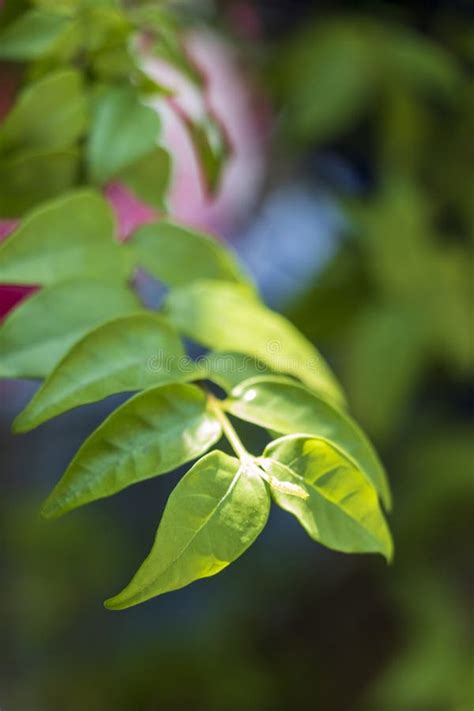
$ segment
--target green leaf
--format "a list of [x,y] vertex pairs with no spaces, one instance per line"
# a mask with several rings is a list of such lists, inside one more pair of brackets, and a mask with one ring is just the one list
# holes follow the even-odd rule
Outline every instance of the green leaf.
[[163,147],[158,147],[150,153],[146,155],[135,163],[126,168],[117,176],[135,195],[139,199],[159,210],[166,210],[166,197],[169,187],[171,176],[171,158],[168,152]]
[[114,393],[144,389],[156,385],[192,379],[196,375],[193,369],[180,367],[185,355],[180,339],[171,327],[159,316],[144,312],[118,318],[101,325],[88,333],[70,349],[34,396],[26,408],[15,420],[14,431],[19,432],[30,430],[45,421],[75,407],[100,400]]
[[176,384],[152,388],[132,398],[110,415],[94,433],[88,438],[76,454],[62,478],[45,503],[42,512],[45,517],[54,518],[82,505],[111,495],[133,484],[173,470],[185,463],[204,454],[221,437],[221,427],[215,416],[208,411],[206,397],[202,390],[192,385]]
[[130,243],[138,265],[166,284],[172,286],[180,286],[199,279],[212,279],[245,282],[245,278],[232,254],[214,238],[163,219],[162,221],[142,226],[134,234]]
[[155,149],[160,127],[160,119],[155,111],[141,103],[131,87],[115,87],[105,91],[97,101],[93,118],[87,151],[91,180],[101,184],[117,175],[126,168],[134,164]]
[[50,74],[41,80],[30,85],[24,90],[0,127],[0,148],[11,150],[22,149],[39,149],[58,150],[68,148],[84,133],[87,123],[87,104],[81,74],[73,70],[62,70]]
[[202,377],[210,379],[228,392],[243,381],[271,373],[270,369],[264,364],[253,357],[238,353],[224,353],[210,353],[197,361],[197,365],[202,372]]
[[106,608],[119,610],[143,602],[157,595],[184,587],[194,581],[217,574],[244,553],[262,531],[268,519],[270,499],[266,486],[254,468],[247,468],[236,459],[215,451],[200,460],[183,478],[170,496],[161,521],[152,550],[131,582],[119,595],[106,601]]
[[70,30],[71,24],[70,18],[62,15],[33,9],[21,15],[0,34],[0,59],[18,61],[37,59],[53,51]]
[[386,505],[390,506],[390,495],[389,488],[383,468],[370,442],[352,419],[346,414],[304,387],[283,378],[265,376],[242,383],[233,390],[231,399],[227,403],[226,408],[231,414],[265,428],[283,434],[303,434],[310,435],[331,444],[359,470],[381,495]]
[[286,121],[290,130],[302,139],[320,142],[327,141],[345,131],[357,122],[365,107],[372,97],[377,77],[378,66],[374,61],[371,35],[364,24],[357,23],[353,20],[341,19],[311,25],[294,39],[273,73],[272,80],[276,82],[286,108]]
[[39,204],[55,198],[76,184],[79,172],[79,154],[77,150],[65,151],[30,151],[0,159],[0,217],[18,217]]
[[222,127],[214,120],[209,117],[200,122],[192,120],[184,115],[182,118],[185,123],[195,151],[198,159],[198,164],[200,168],[206,187],[210,193],[215,193],[219,186],[225,168],[226,162],[231,153],[231,150]]
[[275,370],[293,375],[325,396],[337,402],[343,401],[342,392],[331,371],[317,351],[288,320],[263,306],[249,291],[240,286],[214,281],[203,281],[172,290],[166,302],[165,309],[175,326],[187,336],[213,350],[220,351],[233,351],[253,356]]
[[0,327],[0,378],[42,378],[48,376],[64,354],[94,326],[120,315],[136,312],[141,306],[134,293],[125,285],[94,280],[78,279],[45,288],[24,301],[11,312]]
[[358,468],[333,447],[321,440],[298,435],[292,435],[273,442],[267,447],[259,464],[265,471],[278,480],[300,487],[307,493],[307,498],[287,494],[282,491],[281,486],[273,486],[271,477],[269,481],[273,497],[278,505],[295,516],[311,537],[330,548],[348,553],[380,552],[390,561],[392,554],[392,543],[389,531],[379,505],[376,492]]
[[123,279],[126,275],[125,259],[120,246],[115,240],[115,219],[112,210],[104,198],[97,193],[88,190],[75,192],[55,200],[32,211],[8,239],[0,245],[0,282],[28,284],[50,285],[70,278],[103,276],[109,279]]

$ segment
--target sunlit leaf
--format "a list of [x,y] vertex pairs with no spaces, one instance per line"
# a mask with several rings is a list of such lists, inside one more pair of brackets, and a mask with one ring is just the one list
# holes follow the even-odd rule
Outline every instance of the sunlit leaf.
[[279,506],[293,514],[311,537],[328,547],[345,552],[380,552],[389,560],[392,553],[392,543],[388,529],[379,505],[376,492],[361,472],[335,448],[323,440],[297,435],[292,435],[272,442],[266,449],[259,464],[271,475],[282,481],[301,487],[307,494],[307,499],[282,492],[281,487],[270,485],[273,497]]
[[213,381],[229,393],[237,385],[246,380],[271,373],[270,369],[264,364],[254,357],[238,353],[222,353],[210,353],[198,361],[199,369],[203,372],[203,376]]
[[84,442],[63,476],[43,506],[42,513],[47,518],[56,517],[82,505],[111,495],[135,483],[170,471],[204,454],[221,436],[221,427],[215,416],[208,411],[206,397],[202,390],[193,385],[174,384],[149,389],[133,397],[111,414],[93,434]]
[[387,506],[390,501],[389,488],[383,468],[370,442],[352,419],[346,414],[304,387],[287,379],[270,376],[265,376],[244,382],[233,390],[231,399],[226,405],[227,410],[232,414],[242,419],[283,434],[304,434],[311,435],[328,443],[338,450],[341,454],[353,463],[382,496]]
[[211,279],[235,281],[245,281],[245,278],[232,254],[214,238],[166,220],[142,226],[134,234],[130,244],[138,264],[166,284],[172,286],[184,285],[198,279]]
[[294,375],[322,394],[338,402],[343,400],[341,390],[329,368],[313,345],[284,317],[265,308],[248,289],[220,282],[202,281],[173,290],[168,298],[165,308],[176,327],[190,338],[216,351],[233,351],[253,356],[274,370]]
[[147,600],[154,596],[180,588],[196,580],[217,574],[240,556],[255,540],[266,524],[270,506],[270,498],[264,482],[253,469],[240,464],[238,460],[216,451],[211,453],[199,461],[179,483],[169,498],[152,550],[131,582],[120,594],[105,603],[109,609],[123,609]]
[[102,399],[114,393],[144,389],[153,386],[192,378],[194,374],[193,368],[179,368],[184,358],[184,351],[180,340],[171,327],[159,316],[145,312],[118,318],[104,324],[89,332],[71,348],[37,392],[26,408],[17,418],[14,425],[14,431],[26,431],[46,420],[74,407]]
[[92,191],[85,190],[68,194],[36,209],[29,214],[11,236],[0,245],[0,282],[13,283],[49,285],[71,278],[103,276],[109,279],[124,279],[127,269],[120,245],[115,240],[115,219],[111,208],[102,196]]
[[0,326],[0,378],[27,378],[46,377],[73,344],[79,340],[93,327],[114,317],[135,312],[140,308],[140,303],[134,293],[125,285],[94,280],[77,279],[42,289],[15,308]]

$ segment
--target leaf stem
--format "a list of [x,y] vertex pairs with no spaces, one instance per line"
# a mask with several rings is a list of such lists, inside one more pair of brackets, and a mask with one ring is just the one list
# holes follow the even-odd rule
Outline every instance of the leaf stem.
[[246,462],[253,461],[253,456],[247,451],[235,429],[223,409],[220,401],[211,394],[209,392],[208,395],[210,408],[220,422],[224,434],[235,453],[241,461]]

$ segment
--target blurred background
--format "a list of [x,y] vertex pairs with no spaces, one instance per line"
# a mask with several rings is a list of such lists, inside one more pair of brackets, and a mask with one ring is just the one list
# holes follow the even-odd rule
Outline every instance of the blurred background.
[[172,203],[175,215],[226,238],[248,265],[269,304],[290,316],[331,362],[347,390],[352,411],[373,439],[388,470],[396,502],[390,518],[397,553],[391,567],[375,556],[344,556],[319,547],[285,513],[274,510],[268,529],[244,557],[220,575],[119,614],[104,611],[101,601],[121,588],[147,553],[167,498],[179,474],[156,478],[50,524],[39,520],[38,507],[82,441],[116,405],[119,398],[76,410],[22,437],[9,434],[11,421],[37,387],[34,383],[0,382],[1,524],[0,705],[3,711],[140,711],[175,710],[473,711],[474,705],[474,586],[472,545],[474,533],[474,452],[470,428],[473,412],[472,250],[474,234],[474,7],[469,0],[418,2],[326,2],[287,0],[182,3],[191,44],[207,71],[215,107],[232,140],[233,154],[216,204],[188,192],[188,154],[177,136],[174,148],[181,172]]

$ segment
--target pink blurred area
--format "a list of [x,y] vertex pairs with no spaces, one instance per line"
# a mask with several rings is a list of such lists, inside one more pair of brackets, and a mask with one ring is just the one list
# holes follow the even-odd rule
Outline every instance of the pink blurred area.
[[[161,141],[171,153],[173,160],[173,173],[169,198],[170,217],[180,222],[221,236],[230,233],[256,204],[263,179],[265,164],[265,137],[268,126],[268,111],[256,92],[251,89],[249,83],[239,67],[236,55],[232,48],[212,33],[195,32],[188,35],[185,41],[186,49],[205,78],[204,96],[180,73],[156,59],[147,60],[146,68],[149,74],[175,91],[174,100],[160,99],[152,103],[162,118],[163,130]],[[203,118],[207,113],[213,115],[222,127],[231,146],[231,155],[225,167],[221,183],[215,195],[208,194],[183,116],[196,120]],[[121,183],[113,182],[106,187],[104,193],[117,215],[119,239],[126,239],[137,227],[160,217],[153,209],[137,200]],[[11,66],[3,65],[0,71],[0,120],[4,117],[13,103],[18,76]],[[0,319],[35,288],[0,284]],[[0,220],[0,242],[8,236],[17,223],[14,219]]]

